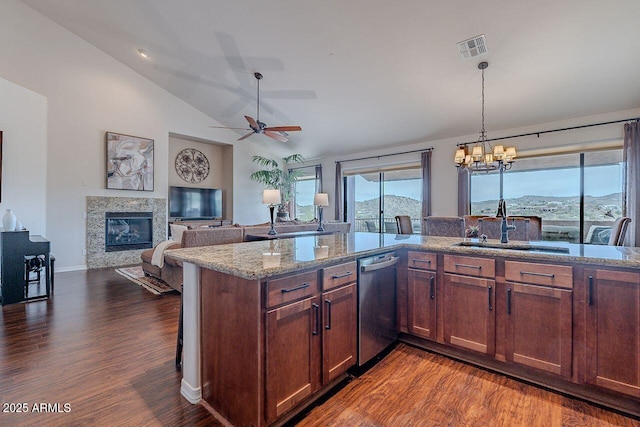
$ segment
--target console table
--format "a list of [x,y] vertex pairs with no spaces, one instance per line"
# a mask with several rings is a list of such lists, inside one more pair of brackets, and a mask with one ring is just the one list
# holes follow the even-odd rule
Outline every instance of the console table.
[[39,257],[43,259],[43,267],[45,271],[46,293],[37,297],[50,297],[51,282],[50,265],[51,261],[50,252],[50,242],[42,236],[36,235],[29,236],[29,231],[20,231],[0,232],[0,298],[3,305],[26,301],[25,286],[28,278],[25,266],[25,261],[34,257]]

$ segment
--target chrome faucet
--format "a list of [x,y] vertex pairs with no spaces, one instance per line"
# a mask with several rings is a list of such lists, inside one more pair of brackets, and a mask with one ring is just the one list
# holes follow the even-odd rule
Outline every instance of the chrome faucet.
[[506,207],[506,203],[504,199],[499,199],[498,210],[496,217],[502,217],[501,226],[501,238],[500,243],[508,243],[508,230],[516,230],[515,221],[515,217],[512,225],[508,225],[507,220]]

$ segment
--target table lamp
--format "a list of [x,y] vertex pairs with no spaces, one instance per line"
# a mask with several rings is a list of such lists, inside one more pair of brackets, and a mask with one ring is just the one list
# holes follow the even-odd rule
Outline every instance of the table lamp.
[[314,205],[318,206],[319,218],[319,226],[317,231],[325,231],[322,224],[323,216],[323,207],[329,206],[329,199],[327,193],[316,193],[314,196]]
[[264,189],[263,192],[263,204],[268,204],[270,211],[270,225],[271,227],[268,233],[269,235],[273,235],[277,234],[277,233],[274,227],[274,210],[275,206],[281,204],[281,197],[280,190],[274,189]]

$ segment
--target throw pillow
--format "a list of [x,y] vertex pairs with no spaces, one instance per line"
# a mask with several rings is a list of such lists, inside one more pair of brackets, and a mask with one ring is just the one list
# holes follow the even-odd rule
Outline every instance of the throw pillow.
[[183,225],[174,224],[170,224],[171,236],[171,240],[178,241],[176,242],[181,242],[183,232],[188,229],[188,227]]

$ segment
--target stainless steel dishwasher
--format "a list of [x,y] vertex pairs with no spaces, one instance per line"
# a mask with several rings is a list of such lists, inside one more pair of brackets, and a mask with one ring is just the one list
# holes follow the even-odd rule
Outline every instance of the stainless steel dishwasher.
[[396,314],[396,265],[399,259],[395,252],[391,252],[358,260],[358,367],[363,365],[385,349],[397,339]]

